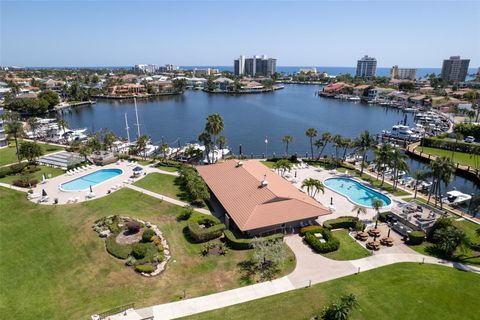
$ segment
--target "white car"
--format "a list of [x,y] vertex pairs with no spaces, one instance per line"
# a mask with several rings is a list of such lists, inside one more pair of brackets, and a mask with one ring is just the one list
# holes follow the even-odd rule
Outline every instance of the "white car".
[[476,141],[475,140],[473,136],[468,136],[463,140],[468,143],[472,143]]

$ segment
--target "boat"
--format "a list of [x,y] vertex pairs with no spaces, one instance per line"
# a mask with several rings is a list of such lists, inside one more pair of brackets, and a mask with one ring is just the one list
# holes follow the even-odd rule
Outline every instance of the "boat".
[[404,112],[413,113],[417,112],[418,110],[417,108],[409,107],[403,109]]
[[403,125],[393,125],[391,131],[382,131],[383,135],[388,137],[411,141],[417,141],[421,139],[421,136],[415,133],[411,130],[409,126]]
[[469,201],[472,197],[471,195],[460,192],[456,190],[446,192],[447,196],[442,198],[442,202],[446,204],[453,205],[457,205],[464,202]]
[[348,100],[351,101],[357,102],[361,100],[360,97],[356,96],[352,96],[354,97],[349,97]]

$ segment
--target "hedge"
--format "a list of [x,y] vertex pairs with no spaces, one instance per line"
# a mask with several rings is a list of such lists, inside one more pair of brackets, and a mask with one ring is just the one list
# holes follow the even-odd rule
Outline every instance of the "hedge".
[[0,178],[2,178],[6,176],[13,175],[17,174],[22,172],[24,168],[29,164],[26,163],[17,163],[9,166],[3,167],[0,168]]
[[473,136],[476,140],[480,140],[480,125],[470,124],[457,124],[454,129],[454,132],[459,133],[460,133],[464,136]]
[[408,236],[408,240],[409,244],[416,245],[422,244],[425,239],[426,234],[422,231],[411,231]]
[[[251,249],[252,247],[252,242],[255,238],[236,238],[234,234],[229,230],[225,230],[224,232],[225,240],[226,244],[232,249],[239,250],[244,250]],[[279,240],[283,240],[284,235],[280,233],[279,233],[268,236],[261,238],[264,239],[271,241]]]
[[151,265],[136,265],[135,268],[136,271],[142,273],[153,273],[151,272],[155,271],[155,267]]
[[360,220],[356,217],[340,217],[336,219],[332,219],[325,221],[322,226],[330,230],[335,229],[351,229],[349,228],[355,229],[357,224],[357,222]]
[[125,259],[128,257],[132,250],[132,245],[121,245],[116,242],[116,234],[113,234],[107,238],[105,244],[106,246],[106,250],[112,255],[120,259]]
[[471,143],[459,142],[461,141],[456,142],[451,140],[447,140],[435,138],[425,138],[421,140],[424,147],[430,147],[442,149],[467,153],[480,154],[480,146]]
[[[195,221],[188,221],[187,226],[191,239],[195,242],[204,242],[220,237],[225,229],[225,225],[221,223],[214,223],[213,219],[206,218]],[[205,228],[201,228],[200,225],[206,223],[209,222],[213,224],[212,226]]]
[[319,253],[327,253],[335,251],[339,249],[340,244],[339,240],[334,237],[331,231],[325,228],[321,228],[318,233],[321,233],[325,242],[321,242],[320,239],[313,234],[318,232],[313,232],[309,231],[305,233],[304,239],[312,248],[314,250]]
[[316,226],[307,226],[300,229],[300,235],[303,236],[307,233],[318,233],[322,231],[324,229],[320,226],[314,225]]

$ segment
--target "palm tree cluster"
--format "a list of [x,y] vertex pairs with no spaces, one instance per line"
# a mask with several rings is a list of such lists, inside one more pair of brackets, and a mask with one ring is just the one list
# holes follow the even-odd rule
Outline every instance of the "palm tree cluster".
[[436,159],[430,163],[430,168],[431,170],[428,175],[432,177],[433,181],[431,188],[430,187],[427,203],[429,203],[432,195],[434,195],[435,202],[435,206],[437,205],[437,201],[440,201],[440,208],[443,208],[441,197],[441,186],[443,182],[447,187],[452,179],[455,168],[453,161],[449,158],[444,156]]
[[312,197],[315,197],[316,194],[321,191],[323,194],[324,192],[324,185],[320,180],[312,178],[307,178],[302,182],[301,189],[306,188],[307,190],[307,194]]
[[354,308],[358,307],[358,302],[356,296],[353,294],[347,294],[341,296],[338,301],[332,303],[326,306],[323,310],[320,316],[316,317],[316,319],[329,320],[348,320],[351,312]]
[[[215,159],[210,159],[210,152],[216,149],[217,146],[222,149],[227,145],[227,139],[223,136],[219,136],[224,129],[224,122],[223,118],[220,114],[216,113],[207,116],[204,131],[198,136],[198,140],[205,146],[205,152],[207,156],[207,162],[211,163],[215,161]],[[222,153],[222,158],[224,156]]]
[[273,166],[274,169],[278,170],[282,177],[283,177],[286,172],[286,171],[290,171],[292,168],[292,164],[289,160],[285,159],[281,159],[274,163]]
[[380,173],[382,176],[382,181],[381,186],[383,186],[387,169],[392,169],[393,189],[394,192],[397,189],[400,172],[409,172],[409,167],[407,161],[407,156],[403,153],[399,147],[395,147],[385,143],[378,146],[374,149],[375,158],[374,162],[377,173],[377,180]]
[[354,141],[353,145],[356,151],[361,153],[360,154],[362,155],[361,170],[360,174],[362,175],[363,173],[364,168],[366,159],[367,152],[371,150],[375,147],[376,143],[376,142],[375,138],[367,131],[365,131],[360,134],[360,136]]

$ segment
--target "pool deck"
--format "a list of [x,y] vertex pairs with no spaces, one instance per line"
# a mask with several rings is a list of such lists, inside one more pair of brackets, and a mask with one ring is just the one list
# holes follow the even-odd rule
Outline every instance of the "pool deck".
[[[32,198],[28,197],[30,201],[41,204],[50,205],[54,205],[54,199],[58,200],[58,205],[83,202],[103,197],[120,189],[142,178],[144,173],[159,172],[166,174],[171,174],[152,167],[144,166],[137,163],[133,165],[126,161],[119,162],[103,166],[92,166],[88,169],[80,173],[76,173],[72,175],[63,174],[48,180],[46,182],[38,184],[32,191],[36,196]],[[123,172],[119,175],[92,187],[93,192],[96,196],[89,197],[90,191],[63,191],[58,188],[62,184],[89,174],[102,169],[121,169]],[[143,173],[134,179],[133,168],[137,166],[143,167]],[[41,201],[42,197],[42,189],[46,192],[48,197],[48,201]],[[121,185],[121,188],[113,188],[119,185]]]

